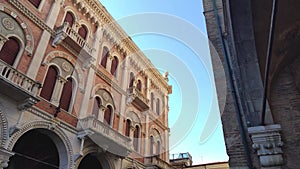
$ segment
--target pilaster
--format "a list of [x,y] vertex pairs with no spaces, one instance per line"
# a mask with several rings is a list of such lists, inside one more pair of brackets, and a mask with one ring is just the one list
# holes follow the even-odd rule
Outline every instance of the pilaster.
[[[94,84],[95,69],[90,68],[90,65],[86,65],[86,66],[88,69],[88,77],[87,79],[85,91],[81,106],[80,112],[79,114],[79,118],[83,118],[87,116],[87,111],[89,106],[89,102],[92,96],[92,91]],[[98,26],[96,31],[95,34],[95,38],[93,43],[93,47],[95,50],[93,57],[94,62],[97,61],[98,52],[99,54],[100,45],[102,38],[102,31],[103,31],[101,26]],[[103,113],[99,113],[100,118],[101,117]]]
[[[27,75],[34,80],[39,70],[37,69],[40,65],[44,57],[46,49],[49,43],[51,36],[50,32],[46,31],[48,30],[43,30],[43,32],[38,43],[38,45],[35,51],[35,53],[32,59],[31,63],[27,72]],[[53,29],[59,13],[60,12],[60,8],[63,3],[63,0],[57,0],[53,2],[53,4],[46,21],[46,25]]]

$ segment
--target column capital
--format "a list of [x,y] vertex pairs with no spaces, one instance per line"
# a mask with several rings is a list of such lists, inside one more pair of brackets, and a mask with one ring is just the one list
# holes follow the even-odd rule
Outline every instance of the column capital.
[[283,146],[283,142],[281,140],[281,136],[279,132],[281,131],[281,126],[278,124],[274,124],[272,125],[260,126],[250,127],[249,126],[248,131],[251,136],[252,142],[253,142],[252,147],[256,152],[260,160],[261,165],[264,169],[278,167],[278,169],[283,165],[283,155],[282,157],[283,152],[281,148]]

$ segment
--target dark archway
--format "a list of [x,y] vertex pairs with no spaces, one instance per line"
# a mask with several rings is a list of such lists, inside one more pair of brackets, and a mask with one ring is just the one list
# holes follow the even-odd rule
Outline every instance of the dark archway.
[[89,154],[85,156],[80,163],[79,167],[77,168],[80,169],[103,169],[102,165],[101,164],[95,155]]
[[43,129],[37,129],[26,132],[18,141],[17,141],[12,151],[16,153],[15,154],[10,160],[9,165],[7,169],[43,169],[58,169],[59,167],[59,154],[55,144],[54,143],[50,137],[46,135],[43,131]]

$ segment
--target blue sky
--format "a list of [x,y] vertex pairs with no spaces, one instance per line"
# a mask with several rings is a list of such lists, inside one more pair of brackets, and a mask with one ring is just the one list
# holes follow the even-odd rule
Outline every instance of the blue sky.
[[219,111],[217,103],[209,54],[208,41],[206,36],[205,23],[201,0],[196,0],[187,2],[180,0],[153,0],[149,1],[137,0],[124,1],[100,0],[100,1],[139,47],[157,68],[162,72],[169,71],[169,82],[173,87],[173,93],[168,97],[170,98],[169,105],[170,109],[169,116],[169,126],[171,130],[170,141],[170,154],[174,154],[184,152],[190,152],[193,157],[193,163],[197,164],[211,162],[225,161],[229,159],[226,154],[221,124],[219,117]]

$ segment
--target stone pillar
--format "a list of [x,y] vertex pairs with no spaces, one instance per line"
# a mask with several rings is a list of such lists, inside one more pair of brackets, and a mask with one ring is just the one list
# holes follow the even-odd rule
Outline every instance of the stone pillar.
[[[94,85],[94,81],[95,71],[94,69],[90,67],[90,64],[85,66],[88,68],[88,77],[86,83],[85,92],[82,101],[81,108],[79,114],[79,118],[83,118],[87,116],[87,112],[89,105],[90,107],[89,102],[92,96],[92,90]],[[93,47],[95,50],[96,51],[92,53],[95,54],[91,57],[93,57],[93,62],[97,61],[98,54],[100,49],[100,45],[102,38],[102,34],[103,34],[101,26],[98,26],[96,31],[95,34],[95,38],[93,43]],[[102,114],[100,113],[98,117]]]
[[52,101],[53,105],[58,106],[60,101],[60,98],[64,84],[68,81],[67,80],[60,76],[57,79],[53,92],[52,98],[51,99],[51,103]]
[[163,159],[167,162],[169,162],[169,136],[170,138],[169,130],[165,130],[165,159]]
[[14,153],[9,151],[2,148],[0,148],[0,169],[2,169],[8,167],[9,158],[14,155]]
[[[120,116],[118,130],[121,134],[123,130],[123,125],[125,117],[126,103],[126,95],[122,94],[121,98],[120,107]],[[121,86],[124,91],[127,91],[128,84],[129,72],[127,71],[128,67],[128,61],[126,57],[121,65],[122,65],[122,70],[123,68],[122,75],[122,79]]]
[[262,169],[280,169],[283,164],[283,155],[282,157],[283,152],[281,148],[283,146],[283,142],[281,140],[281,136],[279,132],[281,131],[281,127],[278,123],[273,125],[261,126],[250,127],[249,126],[248,131],[251,136],[253,143],[252,147],[255,149],[259,158]]
[[[40,38],[40,41],[39,41],[33,57],[31,63],[27,72],[27,76],[28,76],[33,79],[35,79],[36,76],[39,70],[40,69],[37,69],[40,65],[44,57],[46,49],[49,43],[51,36],[50,32],[49,32],[46,30],[44,30]],[[60,11],[60,9],[63,4],[64,0],[55,0],[53,3],[51,10],[50,10],[47,18],[46,23],[51,29],[53,29]]]
[[150,136],[149,133],[149,123],[150,125],[149,118],[149,112],[148,110],[145,114],[146,118],[145,127],[145,155],[146,157],[150,156],[150,152],[149,145],[150,144],[149,141]]

